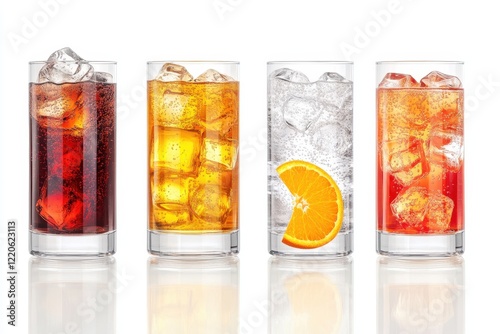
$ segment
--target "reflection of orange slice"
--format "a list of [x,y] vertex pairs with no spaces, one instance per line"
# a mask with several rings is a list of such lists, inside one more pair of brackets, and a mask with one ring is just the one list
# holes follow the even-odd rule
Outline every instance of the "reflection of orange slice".
[[277,168],[279,176],[294,197],[294,207],[293,212],[283,238],[283,243],[293,247],[306,249],[319,247],[326,244],[335,238],[341,228],[343,216],[343,203],[340,190],[334,180],[321,168],[313,164],[303,161],[295,160],[284,163]]
[[289,278],[284,282],[293,314],[292,333],[338,333],[342,317],[342,302],[340,294],[336,285],[325,275],[317,272],[310,272],[296,275]]

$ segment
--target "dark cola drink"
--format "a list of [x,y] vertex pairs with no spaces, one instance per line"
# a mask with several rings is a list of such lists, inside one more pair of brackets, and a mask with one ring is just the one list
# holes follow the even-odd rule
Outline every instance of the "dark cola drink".
[[114,126],[115,110],[115,84],[88,81],[80,83],[54,84],[52,83],[30,84],[31,130],[33,134],[31,145],[32,171],[32,192],[31,196],[32,210],[32,230],[39,232],[80,234],[85,233],[103,233],[114,229],[115,130]]
[[31,82],[29,87],[30,101],[30,157],[31,161],[30,228],[30,249],[32,254],[41,255],[66,255],[71,256],[106,255],[113,254],[115,250],[115,131],[116,87],[114,79],[116,64],[111,62],[87,62],[74,53],[70,48],[64,48],[53,53],[46,62],[31,62]]

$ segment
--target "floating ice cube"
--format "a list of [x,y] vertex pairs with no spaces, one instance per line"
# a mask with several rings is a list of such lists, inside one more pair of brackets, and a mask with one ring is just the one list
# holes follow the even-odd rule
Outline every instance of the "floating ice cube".
[[74,51],[67,47],[51,53],[46,65],[42,67],[39,73],[39,82],[41,83],[45,82],[62,83],[66,82],[71,83],[91,80],[94,74],[94,69],[89,63],[77,55]]
[[333,82],[340,82],[347,83],[352,82],[341,75],[337,73],[333,72],[325,72],[327,73],[322,74],[318,80],[318,81]]
[[231,140],[227,140],[219,138],[204,138],[201,155],[202,160],[217,164],[224,167],[228,170],[232,170],[235,166],[238,155],[238,145],[237,141]]
[[212,69],[208,69],[208,70],[198,76],[194,81],[199,82],[224,82],[233,81],[235,80],[231,77],[227,75],[222,74],[217,71]]
[[283,80],[295,83],[309,83],[309,81],[308,77],[304,74],[298,71],[293,70],[288,68],[282,68],[277,70],[276,70],[270,74],[270,78]]
[[442,166],[449,171],[458,172],[462,166],[463,158],[463,130],[458,127],[450,126],[445,128],[437,127],[431,129],[429,142],[430,162],[438,164]]
[[408,137],[408,138],[382,142],[381,150],[382,158],[382,168],[386,170],[390,173],[402,184],[406,186],[410,184],[415,180],[425,175],[429,172],[429,165],[426,159],[423,143],[420,139],[413,137]]
[[102,72],[95,72],[92,78],[93,81],[104,83],[109,83],[113,81],[113,77],[110,73]]
[[201,135],[197,131],[193,131],[157,126],[154,131],[155,134],[152,140],[151,165],[152,168],[164,168],[175,174],[195,175],[199,164],[199,155],[201,147]]
[[176,227],[180,227],[191,222],[191,217],[190,213],[189,208],[174,211],[163,209],[159,207],[155,207],[152,209],[154,224],[154,228],[165,229],[175,229]]
[[317,120],[320,115],[320,110],[316,106],[316,102],[311,99],[306,99],[298,97],[292,97],[283,105],[283,116],[285,121],[288,126],[295,130],[299,132],[304,132]]
[[191,209],[198,218],[209,221],[221,221],[226,216],[231,205],[229,191],[217,185],[200,185],[190,194],[190,203]]
[[233,128],[238,119],[238,111],[239,107],[238,92],[236,87],[233,89],[222,89],[216,86],[207,88],[207,91],[209,91],[210,97],[204,101],[206,101],[204,106],[206,125],[207,130],[218,131],[222,135],[224,135]]
[[155,116],[155,122],[167,126],[188,129],[192,129],[196,123],[199,110],[199,100],[195,97],[175,87],[169,87],[172,89],[166,89],[163,95],[158,94],[158,97],[153,96],[152,98],[153,108]]
[[47,150],[47,166],[51,176],[56,176],[65,180],[71,179],[81,174],[82,162],[84,154],[83,139],[69,134],[63,134],[63,131],[58,129],[47,129],[47,146],[51,148]]
[[387,73],[379,85],[380,88],[414,88],[420,86],[418,82],[410,75],[406,74],[394,73]]
[[33,86],[31,99],[32,109],[32,115],[37,121],[40,126],[61,129],[83,129],[84,105],[84,95],[83,87],[79,85],[54,85],[46,84]]
[[336,122],[321,125],[320,127],[316,127],[311,137],[312,144],[319,152],[327,154],[334,154],[338,156],[342,156],[350,152],[352,148],[352,135],[350,131],[340,124]]
[[330,109],[336,108],[335,110],[342,113],[352,113],[353,83],[347,80],[343,81],[335,81],[332,80],[328,81],[317,81],[316,86],[317,91],[316,96],[319,101],[331,106]]
[[426,217],[428,206],[429,198],[427,189],[423,187],[411,187],[406,190],[401,192],[394,200],[391,204],[392,213],[402,222],[407,223],[415,227],[420,225]]
[[200,166],[195,182],[198,185],[207,185],[211,184],[214,185],[218,185],[225,189],[231,189],[232,185],[233,177],[232,172],[228,170],[222,170],[219,165],[211,162],[206,162]]
[[172,176],[171,171],[162,169],[156,169],[153,177],[151,181],[152,198],[153,204],[164,209],[171,210],[181,210],[183,206],[187,206],[189,197],[189,186],[190,178],[181,178]]
[[453,200],[446,196],[438,193],[432,193],[429,198],[427,218],[428,219],[427,226],[431,231],[436,232],[442,232],[446,231],[449,227],[454,207],[454,203]]
[[165,63],[160,70],[157,76],[156,75],[156,80],[165,82],[178,81],[192,81],[193,77],[186,69],[186,68],[180,65],[171,63]]
[[457,77],[449,75],[437,71],[433,71],[421,79],[420,83],[422,87],[437,88],[458,88],[462,87],[461,81]]
[[82,198],[82,194],[77,192],[70,186],[60,178],[56,177],[52,177],[41,187],[40,196],[36,204],[36,209],[40,216],[55,229],[68,232],[82,229],[83,225],[83,216],[84,210]]

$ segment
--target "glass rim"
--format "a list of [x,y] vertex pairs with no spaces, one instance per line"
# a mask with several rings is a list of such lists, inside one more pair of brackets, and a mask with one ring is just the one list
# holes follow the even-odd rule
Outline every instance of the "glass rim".
[[378,61],[377,60],[376,65],[401,64],[434,64],[453,65],[463,65],[465,61],[456,61],[436,60],[395,60],[393,61]]
[[355,63],[352,61],[339,61],[331,60],[333,61],[327,60],[300,60],[296,61],[268,61],[267,63],[268,65],[281,64],[316,64],[314,63],[323,64],[338,64],[336,65],[347,64],[352,65]]
[[[92,61],[88,60],[74,61],[71,60],[67,61],[57,61],[57,63],[73,64],[77,64],[86,63],[99,65],[116,65],[118,61]],[[42,65],[51,63],[55,63],[51,61],[30,61],[29,64],[32,65]]]
[[219,64],[234,65],[238,65],[241,63],[238,61],[233,61],[213,60],[166,60],[164,61],[147,61],[148,66],[149,65],[158,65],[168,63],[183,63],[202,64]]

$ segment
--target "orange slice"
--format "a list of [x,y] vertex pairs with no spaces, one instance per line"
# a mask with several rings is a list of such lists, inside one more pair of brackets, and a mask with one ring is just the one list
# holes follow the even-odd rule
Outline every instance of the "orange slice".
[[282,242],[292,247],[307,249],[320,247],[326,244],[335,238],[341,228],[343,216],[343,202],[340,190],[335,182],[328,173],[319,167],[311,163],[299,160],[295,160],[284,163],[276,169],[281,179],[294,197],[294,205],[293,212],[283,238]]

